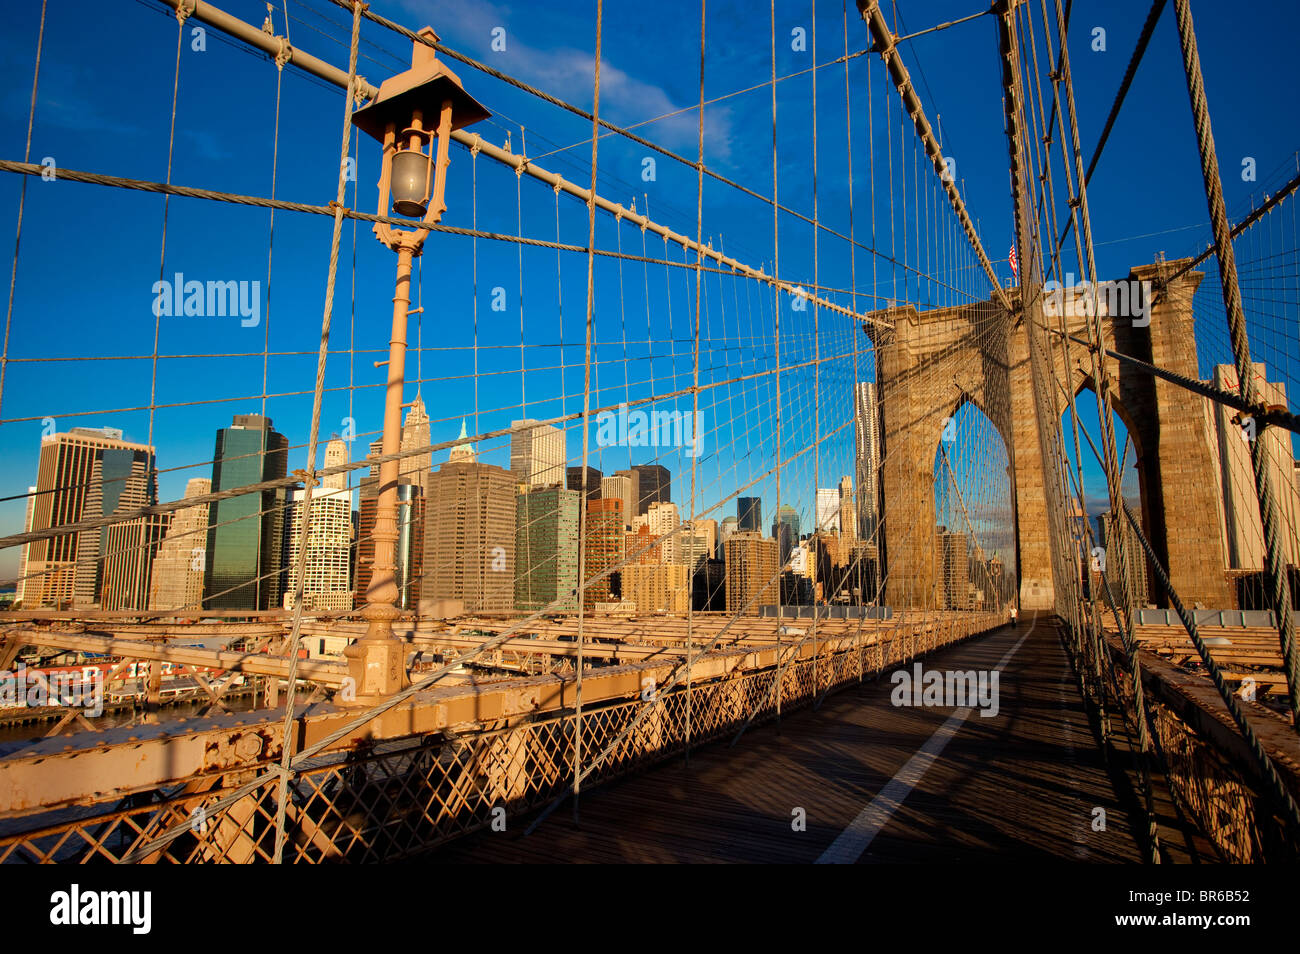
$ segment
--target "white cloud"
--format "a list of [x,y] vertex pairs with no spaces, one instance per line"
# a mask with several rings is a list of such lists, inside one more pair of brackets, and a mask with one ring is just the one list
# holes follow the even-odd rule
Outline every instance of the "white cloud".
[[[432,23],[446,44],[558,98],[586,109],[593,99],[594,59],[592,52],[562,45],[546,51],[522,41],[509,26],[512,12],[496,4],[474,0],[402,0],[411,17],[409,25]],[[699,119],[690,102],[676,102],[662,86],[630,75],[607,56],[601,56],[601,117],[612,123],[624,126],[687,109],[683,112],[635,130],[641,137],[690,157],[695,154]],[[730,161],[732,137],[731,111],[726,106],[706,108],[706,159],[710,164]],[[505,26],[507,47],[504,53],[491,52],[492,29]],[[452,66],[467,86],[472,68],[459,63]]]

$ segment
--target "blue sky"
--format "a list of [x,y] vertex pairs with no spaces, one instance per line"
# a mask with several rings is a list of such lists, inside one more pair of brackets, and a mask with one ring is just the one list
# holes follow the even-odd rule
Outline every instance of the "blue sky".
[[[114,426],[157,446],[163,499],[180,497],[187,478],[206,474],[215,431],[235,413],[266,411],[295,446],[306,443],[331,221],[283,212],[264,211],[180,198],[169,203],[164,275],[262,282],[264,320],[248,329],[232,318],[161,318],[150,311],[162,253],[163,198],[75,183],[28,181],[0,426],[0,497],[15,497],[33,482],[43,418],[58,426]],[[582,410],[586,256],[434,234],[420,263],[422,353],[408,357],[440,440],[453,438],[464,415],[472,432]],[[50,0],[31,148],[32,161],[150,180],[166,178],[177,21],[152,0],[115,3]],[[774,309],[781,310],[781,364],[840,356],[781,376],[782,459],[824,438],[781,470],[781,496],[812,523],[813,490],[852,472],[851,385],[873,370],[865,339],[847,318],[797,311],[752,283],[709,274],[700,299],[703,384],[774,368]],[[1205,247],[1207,219],[1173,16],[1166,11],[1089,191],[1101,276],[1115,277],[1163,251],[1173,258]],[[780,201],[812,217],[831,228],[849,231],[848,133],[853,134],[855,236],[889,252],[886,115],[891,117],[894,163],[914,163],[910,138],[901,157],[897,101],[875,56],[851,60],[847,110],[844,66],[826,68],[805,74],[778,84],[776,144]],[[1294,84],[1276,81],[1300,25],[1293,3],[1235,4],[1229,12],[1198,2],[1200,46],[1229,206],[1239,212],[1293,157],[1298,144]],[[258,196],[271,194],[277,77],[274,64],[209,32],[204,52],[192,51],[188,31],[181,55],[172,181]],[[942,117],[943,141],[991,259],[1004,259],[1013,232],[994,23],[987,17],[907,43],[906,57],[931,118]],[[688,270],[602,259],[596,265],[595,407],[677,390],[691,384],[695,289]],[[371,8],[412,28],[432,23],[447,44],[584,108],[591,106],[595,4],[379,0]],[[696,148],[699,65],[699,5],[607,3],[604,11],[601,115],[623,125],[682,110],[637,132],[689,158]],[[321,438],[356,422],[358,457],[379,426],[382,391],[394,258],[366,229],[345,225]],[[886,264],[848,248],[788,214],[779,220],[781,276],[840,289],[826,295],[841,305],[869,309],[872,294],[933,306],[986,297],[989,286],[960,249],[945,256],[916,243],[916,197],[909,180],[907,228],[895,187],[894,255],[927,272],[947,271],[954,289],[908,279]],[[753,482],[769,519],[776,508],[775,380],[769,375],[702,395],[705,455],[695,462],[698,510]],[[587,209],[541,185],[454,148],[445,223],[584,244]],[[322,205],[334,196],[343,94],[291,68],[282,75],[276,195]],[[538,164],[583,184],[590,178],[590,124],[458,63],[460,79],[495,115],[477,131],[538,158]],[[1090,153],[1146,13],[1145,3],[1076,3],[1071,50],[1083,145]],[[600,139],[598,190],[687,234],[695,233],[696,172],[658,155],[654,182],[642,180],[646,148],[614,136]],[[763,86],[705,109],[705,163],[722,175],[770,196],[773,158],[770,88]],[[765,82],[772,69],[768,12],[740,2],[709,2],[704,90],[709,99]],[[866,31],[851,4],[776,3],[776,73],[808,69],[821,61],[866,46]],[[0,155],[23,158],[40,2],[13,3],[1,42]],[[770,206],[706,179],[702,231],[730,255],[773,270],[774,240]],[[292,43],[333,63],[346,66],[346,12],[324,0],[288,3]],[[672,470],[674,499],[688,512],[692,460],[682,449],[596,448],[593,426],[591,462],[608,472],[654,458]],[[400,37],[367,23],[360,72],[374,84],[407,66],[410,49]],[[937,0],[899,3],[904,33],[969,14],[980,4]],[[351,204],[374,211],[377,145],[362,140]],[[598,218],[598,247],[642,254],[640,230]],[[21,177],[0,176],[0,235],[15,234]],[[951,234],[953,220],[933,204],[933,175],[921,168],[922,214]],[[219,6],[256,25],[267,15],[263,0],[224,0]],[[23,501],[0,502],[5,533],[21,528]],[[1258,182],[1243,182],[1237,172],[1244,156],[1256,159]],[[481,449],[489,462],[507,463],[501,441]],[[17,553],[0,554],[0,578],[13,575]],[[568,455],[581,457],[581,430],[570,428]],[[1090,50],[1093,28],[1106,29],[1106,51]],[[1288,382],[1292,373],[1282,346],[1271,352]],[[792,50],[792,30],[807,30],[807,50]],[[874,161],[876,226],[872,240],[870,170]],[[493,289],[504,289],[505,312],[492,311]],[[663,242],[650,238],[644,252],[662,258]],[[491,49],[495,29],[504,28],[505,50]],[[283,2],[273,21],[284,32]]]

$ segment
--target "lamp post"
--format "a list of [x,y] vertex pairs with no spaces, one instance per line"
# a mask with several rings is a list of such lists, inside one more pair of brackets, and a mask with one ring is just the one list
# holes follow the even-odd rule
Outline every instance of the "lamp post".
[[[374,101],[353,113],[352,123],[383,146],[382,170],[379,185],[378,215],[395,215],[416,219],[408,230],[377,222],[373,228],[379,240],[398,255],[389,356],[381,454],[395,455],[400,448],[407,324],[413,259],[420,254],[430,226],[438,222],[446,208],[444,199],[450,132],[489,117],[489,112],[464,90],[458,77],[437,60],[433,46],[414,41],[411,68],[383,82]],[[399,462],[395,459],[381,462],[374,540],[375,553],[362,616],[367,622],[367,633],[345,650],[357,705],[371,704],[408,685],[404,668],[406,645],[393,635],[392,622],[399,616],[396,559]],[[436,41],[438,35],[427,26],[417,35]]]

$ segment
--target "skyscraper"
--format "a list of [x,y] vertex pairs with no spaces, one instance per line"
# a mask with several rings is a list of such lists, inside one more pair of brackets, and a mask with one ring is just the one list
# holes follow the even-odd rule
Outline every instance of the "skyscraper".
[[625,478],[629,481],[628,504],[623,513],[626,525],[632,526],[636,517],[645,514],[645,510],[640,506],[641,496],[640,483],[641,477],[640,472],[634,468],[615,472],[615,476]]
[[172,513],[140,516],[105,528],[106,532],[98,604],[104,610],[143,610],[148,608],[149,593],[157,550],[172,521]]
[[817,488],[815,532],[831,532],[839,530],[840,510],[840,493],[838,487]]
[[656,539],[651,533],[646,518],[636,518],[637,527],[630,532],[625,534],[625,555],[628,562],[640,564],[654,564],[663,563],[663,542],[652,542]]
[[688,522],[683,522],[683,527],[678,535],[673,554],[673,562],[692,569],[705,560],[712,559],[714,551],[713,542],[713,529],[700,520],[693,526]]
[[716,558],[720,531],[720,526],[717,520],[711,518],[697,519],[694,523],[695,532],[705,535],[707,542],[707,558],[712,559]]
[[[166,535],[155,554],[150,589],[148,608],[152,610],[170,610],[187,609],[196,613],[201,609],[210,505],[202,504],[175,511]],[[192,478],[187,482],[185,497],[190,498],[208,494],[212,485],[209,478]]]
[[556,612],[573,612],[577,610],[576,599],[578,563],[578,528],[581,491],[557,487],[535,489],[517,494],[515,543],[517,568],[514,586],[515,608],[524,611],[536,611],[555,604]]
[[465,613],[512,611],[514,599],[516,511],[514,474],[499,467],[478,462],[472,445],[466,443],[453,447],[447,463],[431,474],[425,509],[425,543],[421,600],[462,600]]
[[677,555],[680,544],[680,535],[676,533],[680,527],[681,521],[676,505],[670,502],[657,502],[649,506],[647,513],[647,523],[652,537],[663,537],[660,546],[661,560],[665,565],[678,562]]
[[[429,447],[431,443],[430,421],[419,391],[409,407],[403,424],[399,449],[403,452]],[[422,495],[427,491],[428,477],[432,463],[432,451],[424,451],[399,458],[399,485],[413,485],[419,487]]]
[[510,470],[517,484],[532,487],[563,486],[565,481],[565,432],[560,428],[551,425],[537,424],[532,418],[511,422],[512,429],[517,428],[511,436]]
[[623,599],[633,601],[636,605],[636,613],[660,613],[683,615],[688,612],[690,596],[688,568],[684,565],[654,564],[636,564],[625,566],[622,571],[622,587]]
[[851,545],[857,538],[857,509],[855,504],[852,478],[846,474],[841,480],[839,490],[840,499],[839,510],[839,529],[842,537]]
[[[584,567],[586,580],[590,581],[612,566],[622,562],[625,553],[623,501],[620,497],[605,497],[597,500],[588,501],[584,543],[585,549]],[[584,590],[584,606],[589,609],[599,602],[610,602],[613,598],[612,578],[607,575],[601,579],[588,583]]]
[[[787,504],[783,504],[778,509],[776,519],[777,524],[786,524],[790,529],[791,536],[795,541],[799,540],[801,523],[798,512],[791,506]],[[774,529],[773,535],[775,538],[776,534]]]
[[[153,448],[123,440],[121,429],[76,427],[65,433],[42,437],[35,494],[30,505],[29,526],[34,532],[157,503]],[[24,606],[93,606],[99,601],[103,579],[103,561],[109,549],[109,527],[103,527],[35,541],[24,546],[23,568],[29,578],[23,585]],[[120,531],[114,533],[115,546],[120,546],[123,538]]]
[[[588,466],[586,470],[587,482],[586,492],[587,500],[599,499],[602,494],[602,472],[596,468]],[[581,492],[583,488],[583,470],[582,465],[571,466],[566,469],[566,483],[567,489],[574,490]]]
[[737,527],[739,532],[761,534],[762,525],[761,508],[761,497],[739,497],[737,501]]
[[398,537],[396,555],[396,582],[399,594],[398,607],[405,609],[416,609],[423,590],[424,537],[426,500],[420,487],[413,484],[399,484],[397,490],[398,520]]
[[[377,517],[379,486],[379,464],[374,462],[382,453],[382,440],[377,439],[370,444],[367,459],[372,461],[367,475],[361,478],[359,485],[359,505],[357,521],[356,558],[356,570],[354,576],[354,605],[359,608],[366,604],[366,595],[372,578],[375,547],[373,533]],[[399,529],[402,515],[399,483]]]
[[783,566],[789,561],[792,550],[799,543],[801,521],[798,513],[791,505],[783,504],[778,508],[776,520],[772,529],[772,536],[778,543],[778,558]]
[[[305,609],[331,611],[353,609],[353,593],[350,587],[351,497],[346,489],[319,487],[313,490],[303,578],[303,604]],[[296,597],[298,560],[300,556],[307,491],[301,488],[290,490],[286,525],[287,583],[283,597],[284,609],[293,609]]]
[[[282,488],[245,494],[216,502],[210,508],[206,552],[204,607],[211,609],[257,610],[278,608],[285,583],[283,548],[286,490]],[[232,426],[218,430],[213,455],[212,492],[218,492],[287,476],[287,438],[274,430],[271,419],[258,415],[234,415]]]
[[731,535],[725,542],[726,587],[726,611],[731,614],[758,615],[760,605],[779,601],[779,590],[777,542],[755,533],[742,531]]
[[[30,544],[21,547],[19,553],[19,565],[15,591],[14,608],[24,608],[27,595],[27,560]],[[24,525],[24,532],[31,532],[33,528],[34,509],[37,487],[29,486],[27,492],[27,498]],[[39,588],[34,586],[31,592],[36,593]]]
[[[423,452],[400,458],[399,463],[397,497],[398,543],[396,567],[400,608],[415,608],[421,593],[424,546],[424,508],[428,492],[431,452]],[[368,475],[360,480],[356,574],[354,580],[355,606],[365,605],[366,596],[373,574],[375,546],[373,533],[377,517],[380,488],[378,463],[372,463]],[[405,451],[429,446],[431,442],[429,419],[418,392],[403,423],[400,450]],[[370,444],[368,458],[377,458],[382,455],[382,439]],[[466,422],[462,420],[461,438],[467,437]]]
[[778,542],[778,559],[783,567],[788,561],[797,539],[792,532],[791,526],[787,522],[779,521],[773,525],[773,538]]
[[[327,444],[324,459],[324,467],[327,469],[349,463],[349,458],[347,444],[335,435]],[[343,489],[347,488],[349,475],[346,471],[327,476],[322,479],[321,486],[327,489]]]
[[936,582],[938,587],[937,604],[940,609],[971,609],[971,572],[968,536],[964,533],[948,530],[942,525],[936,528]]
[[651,506],[656,503],[666,503],[671,501],[671,474],[665,466],[653,464],[634,465],[631,469],[638,475],[636,514],[646,514]]
[[633,478],[627,476],[626,472],[621,472],[613,476],[604,477],[601,482],[601,490],[600,497],[605,499],[616,498],[622,502],[619,512],[628,526],[634,515],[634,493]]
[[879,522],[879,502],[881,451],[880,411],[878,406],[876,384],[872,382],[858,382],[856,390],[855,413],[855,461],[857,494],[857,535],[863,539],[871,540]]
[[1150,599],[1148,568],[1145,550],[1124,518],[1115,518],[1108,509],[1097,517],[1098,541],[1105,554],[1105,577],[1111,587],[1111,595],[1117,604],[1123,599],[1120,586],[1121,546],[1128,573],[1129,594],[1137,608],[1144,608]]

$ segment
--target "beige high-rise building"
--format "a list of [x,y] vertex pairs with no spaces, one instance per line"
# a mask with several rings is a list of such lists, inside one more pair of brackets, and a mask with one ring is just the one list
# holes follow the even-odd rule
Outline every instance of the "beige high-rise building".
[[[153,447],[123,440],[121,430],[76,427],[65,433],[43,437],[39,454],[36,488],[31,509],[30,528],[38,531],[157,503]],[[103,527],[30,542],[24,548],[23,565],[27,579],[23,592],[24,606],[98,606],[103,580],[103,562],[108,550],[108,527]]]
[[[1236,569],[1259,570],[1265,566],[1265,544],[1251,457],[1250,430],[1232,421],[1237,412],[1224,405],[1216,405],[1214,412],[1226,547],[1225,552],[1229,567]],[[1292,565],[1300,564],[1300,493],[1296,489],[1294,456],[1291,452],[1291,434],[1282,428],[1256,428],[1255,440],[1263,440],[1276,500],[1281,549],[1284,561]],[[1256,388],[1264,404],[1287,407],[1285,384],[1266,381],[1265,364],[1255,363]],[[1235,366],[1219,365],[1215,367],[1213,384],[1232,393],[1240,393]]]
[[564,486],[566,479],[566,459],[565,432],[560,428],[551,425],[537,424],[532,418],[511,422],[512,429],[519,428],[511,436],[510,470],[517,484],[532,487]]
[[720,526],[718,521],[710,518],[695,521],[695,532],[704,534],[707,540],[707,555],[709,559],[715,558],[719,542]]
[[635,564],[625,566],[621,572],[623,600],[632,600],[636,605],[636,612],[642,614],[660,613],[684,615],[688,612],[690,599],[689,574],[686,566],[662,564]]
[[644,498],[641,486],[641,472],[633,468],[614,472],[614,476],[627,478],[629,482],[629,491],[630,508],[624,511],[625,522],[629,526],[634,526],[633,521],[636,516],[645,514],[648,506],[643,506]]
[[[431,446],[430,420],[419,392],[409,407],[402,428],[400,450],[404,452]],[[399,484],[410,484],[420,487],[422,493],[427,492],[428,478],[432,464],[432,451],[423,452],[403,457],[399,460]]]
[[861,538],[870,540],[876,532],[879,521],[879,499],[881,453],[880,413],[875,382],[857,382],[855,393],[855,462],[857,493],[857,508],[856,531]]
[[663,537],[659,548],[662,562],[666,564],[677,563],[681,536],[677,532],[681,523],[676,505],[670,502],[657,502],[649,505],[646,516],[650,534],[654,537]]
[[1119,548],[1122,544],[1124,564],[1127,568],[1129,593],[1137,608],[1144,608],[1150,600],[1150,580],[1148,572],[1148,560],[1145,550],[1125,518],[1114,518],[1110,511],[1105,511],[1097,517],[1098,531],[1097,538],[1105,553],[1105,577],[1110,582],[1113,597],[1118,603],[1122,598],[1120,579],[1121,556]]
[[614,498],[622,500],[623,504],[621,511],[625,526],[632,526],[631,522],[635,513],[634,504],[634,488],[632,479],[624,474],[602,477],[600,497],[605,499]]
[[[350,586],[351,496],[347,489],[321,487],[313,489],[303,580],[303,605],[306,610],[349,610],[353,608],[353,592]],[[284,609],[294,608],[298,581],[297,569],[301,548],[306,489],[293,489],[290,494],[287,518],[287,585],[283,600]]]
[[841,480],[839,488],[840,500],[839,526],[841,537],[850,547],[857,539],[857,520],[858,510],[854,494],[852,478],[846,474]]
[[421,599],[463,601],[464,612],[511,611],[514,607],[516,506],[516,482],[512,473],[496,466],[478,463],[472,445],[465,443],[453,448],[448,461],[431,474],[425,508],[425,542]]
[[969,550],[969,539],[966,534],[950,530],[940,525],[936,530],[936,558],[935,576],[938,589],[937,606],[942,609],[972,609],[969,585],[971,581],[971,564]]
[[[327,443],[324,458],[324,467],[327,469],[348,463],[349,459],[348,451],[346,442],[335,436]],[[323,477],[321,486],[327,489],[345,489],[348,484],[348,471]]]
[[778,574],[778,542],[754,532],[736,532],[729,536],[724,543],[725,559],[727,612],[732,614],[757,615],[761,605],[779,603],[780,585]]
[[713,550],[707,527],[701,526],[697,529],[692,528],[688,525],[678,535],[673,555],[673,562],[688,568],[694,568],[703,560],[712,558]]
[[[24,608],[24,601],[27,589],[26,583],[28,546],[24,545],[19,550],[19,565],[14,604],[14,608]],[[33,526],[34,510],[37,488],[29,485],[24,524],[24,532],[30,532]]]
[[[209,519],[209,504],[201,504],[174,511],[166,534],[155,555],[150,586],[148,608],[152,610],[189,610],[198,613],[201,609],[205,560],[206,535]],[[211,485],[210,478],[192,478],[186,483],[185,499],[209,494]]]
[[172,513],[138,517],[106,528],[105,549],[103,556],[99,603],[104,610],[143,610],[148,608],[149,594],[157,550],[172,521]]
[[359,482],[359,499],[356,547],[356,567],[354,577],[354,605],[359,608],[365,605],[367,592],[372,578],[375,547],[373,532],[377,516],[379,485],[379,464],[373,461],[382,454],[382,440],[375,440],[370,444],[366,459],[372,461],[367,474]]

